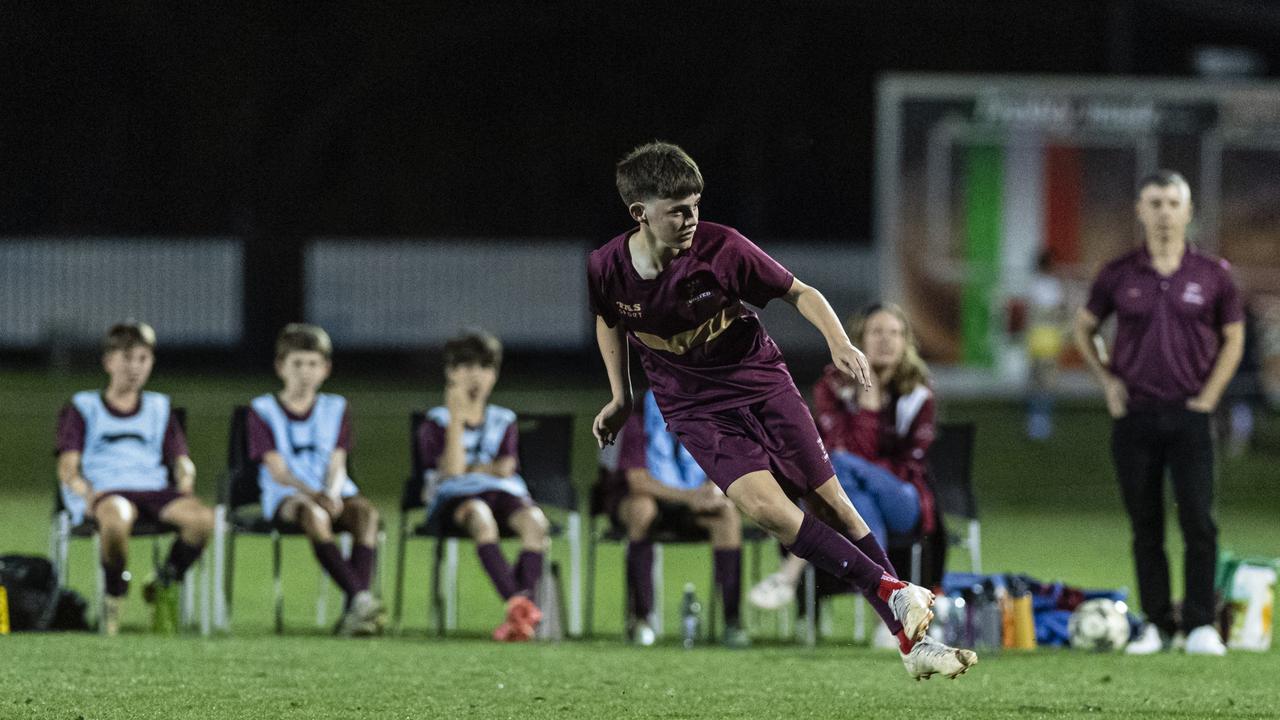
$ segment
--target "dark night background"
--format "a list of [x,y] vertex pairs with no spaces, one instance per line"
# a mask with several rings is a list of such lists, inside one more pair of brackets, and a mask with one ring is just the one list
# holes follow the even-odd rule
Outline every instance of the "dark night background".
[[[699,162],[708,181],[705,216],[743,228],[749,235],[867,242],[872,231],[874,88],[885,71],[1170,76],[1192,75],[1198,45],[1245,46],[1257,52],[1272,77],[1280,67],[1280,11],[1263,2],[1125,0],[1045,3],[1002,0],[977,3],[933,2],[616,3],[578,2],[427,3],[404,10],[380,3],[189,5],[144,1],[88,4],[3,3],[0,44],[5,90],[0,125],[5,171],[0,177],[0,235],[232,235],[246,239],[247,285],[298,267],[303,239],[313,235],[608,238],[627,224],[612,185],[612,163],[632,146],[653,137],[681,143]],[[286,282],[249,323],[250,336],[267,333],[296,310],[298,291]]]

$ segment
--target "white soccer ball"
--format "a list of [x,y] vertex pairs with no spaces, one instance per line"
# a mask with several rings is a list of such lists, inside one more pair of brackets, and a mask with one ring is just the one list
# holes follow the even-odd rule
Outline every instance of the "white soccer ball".
[[1118,651],[1124,648],[1130,636],[1130,626],[1125,605],[1109,599],[1101,598],[1087,601],[1078,606],[1069,619],[1068,628],[1071,648],[1102,652]]

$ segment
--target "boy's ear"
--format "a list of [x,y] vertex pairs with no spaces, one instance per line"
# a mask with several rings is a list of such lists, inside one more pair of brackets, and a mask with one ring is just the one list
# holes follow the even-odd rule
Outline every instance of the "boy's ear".
[[629,212],[631,216],[637,223],[646,224],[647,222],[645,215],[645,206],[643,202],[638,201],[632,203],[628,206]]

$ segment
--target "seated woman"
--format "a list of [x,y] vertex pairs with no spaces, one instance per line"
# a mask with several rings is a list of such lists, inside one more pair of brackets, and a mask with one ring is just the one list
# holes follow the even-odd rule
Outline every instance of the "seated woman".
[[[873,304],[850,320],[850,338],[863,349],[874,372],[870,389],[860,389],[830,365],[813,389],[817,425],[843,488],[882,546],[888,548],[890,535],[918,532],[928,537],[942,530],[926,471],[925,454],[935,435],[935,400],[928,382],[928,369],[920,357],[904,311],[893,303]],[[789,555],[780,570],[764,579],[750,591],[749,599],[755,606],[774,610],[792,601],[805,561]],[[937,578],[924,577],[922,584],[929,587]],[[928,575],[940,577],[941,563]]]

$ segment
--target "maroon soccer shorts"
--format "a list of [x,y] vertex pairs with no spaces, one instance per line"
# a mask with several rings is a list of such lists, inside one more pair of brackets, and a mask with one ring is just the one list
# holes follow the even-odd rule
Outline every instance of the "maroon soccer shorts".
[[166,505],[185,496],[173,489],[165,489],[153,491],[107,491],[95,500],[94,505],[95,512],[98,505],[107,497],[118,496],[132,503],[137,509],[138,519],[158,523],[163,522],[160,517],[161,512]]
[[477,499],[488,505],[502,534],[507,535],[514,534],[514,529],[510,525],[510,519],[516,512],[534,505],[530,498],[496,490],[491,490],[477,494],[453,499],[438,511],[443,514],[439,516],[447,533],[466,536],[466,529],[454,523],[454,514],[459,505],[466,501]]
[[795,498],[814,490],[834,476],[834,471],[808,408],[798,391],[792,386],[759,402],[747,406],[709,413],[688,412],[667,419],[667,425],[715,484],[726,492],[734,481],[751,472],[764,470],[772,473],[788,496]]

